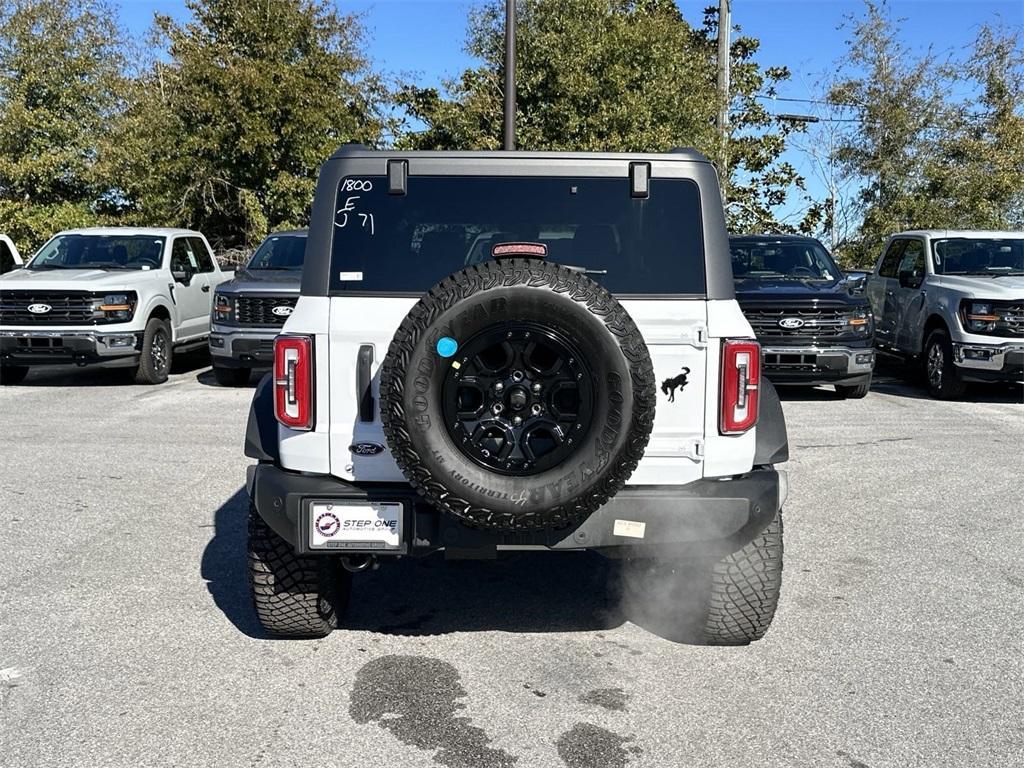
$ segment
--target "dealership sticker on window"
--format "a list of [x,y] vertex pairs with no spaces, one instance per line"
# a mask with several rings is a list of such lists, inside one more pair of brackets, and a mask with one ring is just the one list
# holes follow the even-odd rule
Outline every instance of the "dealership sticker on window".
[[616,519],[614,523],[613,534],[619,536],[637,538],[645,538],[645,533],[646,523],[642,522]]
[[344,271],[339,273],[339,281],[363,281],[363,272],[360,271],[356,272],[346,272]]

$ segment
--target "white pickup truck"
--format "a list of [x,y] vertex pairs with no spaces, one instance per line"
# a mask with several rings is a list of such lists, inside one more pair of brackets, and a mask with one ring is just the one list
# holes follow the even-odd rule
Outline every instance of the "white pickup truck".
[[921,230],[892,235],[866,284],[876,323],[876,346],[882,351],[922,363],[930,394],[939,400],[962,396],[968,381],[1020,381],[1024,376],[1024,232]]
[[61,232],[48,241],[24,267],[0,277],[0,382],[6,385],[21,382],[33,366],[56,364],[96,365],[133,368],[136,383],[157,384],[167,380],[174,351],[205,345],[209,332],[213,289],[227,278],[220,269],[203,234],[183,229],[134,228],[92,228]]

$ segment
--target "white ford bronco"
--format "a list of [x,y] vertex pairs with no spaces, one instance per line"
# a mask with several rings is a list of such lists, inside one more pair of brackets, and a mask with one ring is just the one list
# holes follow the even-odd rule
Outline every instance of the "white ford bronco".
[[0,379],[5,385],[21,382],[31,366],[54,364],[94,365],[132,368],[137,383],[156,384],[167,380],[174,352],[204,345],[209,334],[212,290],[225,279],[203,235],[191,230],[146,228],[93,228],[61,232],[48,241],[23,268],[0,277]]
[[921,230],[892,235],[868,278],[867,291],[876,321],[876,344],[879,349],[922,364],[932,398],[953,399],[963,395],[967,382],[1024,381],[1024,232]]
[[760,349],[734,297],[728,241],[715,171],[705,157],[687,149],[659,155],[499,152],[378,152],[351,145],[340,149],[321,169],[308,239],[300,297],[275,344],[274,369],[257,387],[250,414],[245,453],[258,461],[247,474],[251,505],[248,544],[252,592],[259,621],[271,634],[318,637],[341,625],[354,573],[398,557],[443,551],[445,558],[491,558],[513,550],[595,550],[603,555],[662,563],[664,579],[691,579],[695,562],[704,576],[680,586],[701,593],[699,631],[702,642],[739,645],[766,633],[780,595],[785,474],[774,468],[789,452],[783,416],[775,390],[761,376]]

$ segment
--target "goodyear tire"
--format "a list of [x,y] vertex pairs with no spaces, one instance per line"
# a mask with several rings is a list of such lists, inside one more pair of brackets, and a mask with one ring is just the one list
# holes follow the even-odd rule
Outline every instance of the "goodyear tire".
[[604,288],[580,273],[552,263],[526,259],[493,260],[461,270],[437,284],[413,307],[396,333],[383,364],[380,383],[382,420],[389,448],[410,483],[432,504],[472,527],[489,530],[534,530],[566,527],[587,517],[621,489],[641,459],[652,429],[657,395],[650,356],[636,325],[623,308]]

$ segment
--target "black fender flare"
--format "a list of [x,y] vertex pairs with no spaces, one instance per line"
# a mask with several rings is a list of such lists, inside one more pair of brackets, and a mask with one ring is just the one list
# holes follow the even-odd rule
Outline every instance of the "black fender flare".
[[780,399],[774,386],[770,381],[762,377],[760,388],[760,410],[756,430],[756,441],[754,466],[766,466],[786,462],[789,457],[788,438],[785,421]]
[[272,374],[268,373],[261,379],[256,388],[250,408],[247,425],[244,450],[246,456],[262,462],[279,463],[278,425],[274,412]]

